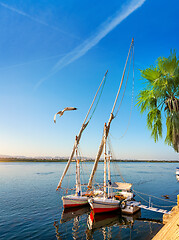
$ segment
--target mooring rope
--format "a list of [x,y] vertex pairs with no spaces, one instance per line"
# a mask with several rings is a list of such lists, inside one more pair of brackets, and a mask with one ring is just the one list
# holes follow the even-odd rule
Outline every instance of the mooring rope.
[[[163,208],[170,207],[168,208],[173,207],[176,205],[164,206],[159,205],[152,203],[150,204],[153,206],[160,207],[161,209],[161,207]],[[134,191],[136,194],[137,196],[138,194],[138,198],[139,197],[143,200],[149,204],[149,201],[148,201]],[[164,200],[163,198],[162,200]],[[151,196],[152,196],[152,195],[151,194]]]
[[174,203],[177,204],[177,202],[172,201],[165,199],[160,198],[149,194],[142,193],[133,189],[134,192],[139,193],[143,195],[144,195],[155,198],[161,200],[168,202]]
[[[135,192],[135,194],[141,198],[143,200],[149,204],[149,201],[148,201],[138,194],[138,193],[151,197],[161,200],[174,203],[177,204],[176,202],[164,199],[158,197],[148,194],[143,193],[136,191],[133,189],[133,192]],[[159,208],[164,208],[169,207],[170,208],[175,206],[176,205],[165,206],[159,205],[152,203],[151,204],[152,206],[161,207]]]

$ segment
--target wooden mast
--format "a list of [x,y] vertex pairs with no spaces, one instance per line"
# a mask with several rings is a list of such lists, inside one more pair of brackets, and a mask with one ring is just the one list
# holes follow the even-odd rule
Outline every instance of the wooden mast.
[[104,141],[104,198],[108,197],[107,196],[106,185],[106,175],[107,165],[107,161],[106,146],[106,140],[107,140],[106,136],[106,132],[107,128],[106,129],[106,124],[105,122],[104,129],[104,137],[103,135]]
[[[131,49],[134,43],[134,39],[132,37],[132,39],[129,50],[125,65],[122,76],[120,84],[113,107],[107,124],[106,129],[106,137],[108,137],[108,135],[111,123],[114,118],[114,115],[113,114],[117,101],[122,85],[124,78],[125,73]],[[88,184],[88,188],[89,190],[92,186],[92,183],[94,175],[96,171],[98,164],[100,158],[104,147],[104,138],[102,138],[102,140],[96,157],[95,161],[90,177]]]
[[[76,196],[81,196],[82,194],[81,189],[80,174],[80,162],[78,156],[78,147],[76,147]],[[76,135],[76,139],[77,141],[77,137]]]
[[111,177],[110,164],[110,160],[111,154],[110,156],[108,152],[108,197],[110,197],[112,192],[111,189],[112,191],[111,184]]
[[87,126],[89,122],[89,120],[86,122],[87,119],[93,105],[95,100],[102,85],[105,79],[108,72],[108,70],[107,70],[103,78],[97,91],[90,107],[84,121],[77,137],[76,137],[72,152],[70,157],[65,168],[63,173],[59,182],[56,190],[58,190],[61,186],[63,179],[67,172],[71,162],[74,156],[75,150],[77,147],[81,138],[82,133]]

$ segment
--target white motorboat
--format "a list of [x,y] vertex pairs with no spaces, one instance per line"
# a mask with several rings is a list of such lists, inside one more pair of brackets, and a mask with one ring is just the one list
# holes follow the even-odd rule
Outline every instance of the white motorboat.
[[139,211],[140,209],[140,207],[138,207],[139,203],[135,201],[123,201],[121,204],[121,210],[122,214],[127,214],[132,215]]

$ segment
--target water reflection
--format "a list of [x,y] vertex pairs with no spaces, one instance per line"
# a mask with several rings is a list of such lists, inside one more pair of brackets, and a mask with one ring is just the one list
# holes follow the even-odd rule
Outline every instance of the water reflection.
[[[72,227],[72,231],[71,233],[74,240],[79,239],[80,239],[79,235],[80,221],[80,216],[84,215],[88,216],[86,215],[90,212],[90,208],[89,206],[85,207],[83,206],[84,207],[79,207],[64,209],[62,213],[60,221],[60,222],[60,226],[58,221],[56,221],[54,222],[54,226],[56,230],[56,236],[57,240],[61,240],[63,238],[59,237],[62,235],[63,227],[62,225],[72,220],[73,222]],[[70,232],[68,230],[67,234],[69,237]]]
[[[128,228],[132,229],[133,227],[134,221],[139,218],[140,218],[141,214],[140,210],[137,214],[131,216],[125,215],[121,215],[121,213],[119,212],[114,212],[102,214],[98,214],[94,215],[93,211],[90,212],[90,208],[88,207],[79,207],[77,208],[64,209],[61,216],[60,223],[57,221],[54,222],[54,226],[56,230],[56,236],[57,240],[61,240],[64,235],[64,230],[67,229],[66,235],[68,239],[70,235],[71,235],[74,240],[79,239],[93,239],[95,231],[99,230],[102,234],[103,235],[99,237],[107,240],[112,239],[112,234],[113,226],[119,228],[119,232],[121,228]],[[79,230],[82,224],[84,226],[83,233]],[[65,227],[65,224],[68,224],[68,226]]]
[[176,178],[179,183],[179,175],[176,175]]
[[[139,211],[133,215],[125,215],[120,212],[112,212],[100,214],[94,214],[90,207],[78,207],[74,208],[64,209],[62,213],[60,221],[55,221],[54,225],[56,233],[56,240],[67,239],[73,239],[75,240],[80,239],[84,239],[88,240],[93,239],[102,239],[107,240],[119,238],[117,239],[143,239],[142,236],[154,236],[154,234],[161,226],[161,222],[160,220],[145,218],[141,218],[141,211]],[[135,237],[139,236],[139,238]]]
[[141,213],[140,211],[136,213],[137,214],[131,216],[127,215],[122,215],[118,212],[114,212],[102,214],[95,214],[95,216],[92,210],[88,217],[87,222],[87,228],[86,235],[86,239],[92,239],[92,237],[95,231],[101,229],[102,231],[103,239],[112,239],[112,226],[119,227],[119,231],[122,228],[132,228],[135,220],[141,217]]
[[72,219],[77,218],[78,220],[80,216],[84,214],[86,214],[90,212],[90,207],[88,206],[86,207],[80,207],[70,208],[64,209],[62,213],[60,222],[61,224],[71,220]]
[[62,237],[60,236],[59,225],[58,221],[54,221],[54,224],[53,224],[55,228],[56,236],[57,240],[62,240]]

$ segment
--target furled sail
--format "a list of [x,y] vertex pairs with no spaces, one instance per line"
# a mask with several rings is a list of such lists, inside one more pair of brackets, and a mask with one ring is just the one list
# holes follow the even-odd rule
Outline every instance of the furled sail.
[[112,187],[120,190],[125,190],[130,191],[132,186],[132,184],[130,183],[116,182],[115,181],[112,185]]

